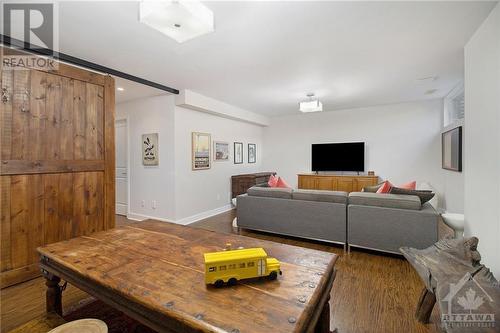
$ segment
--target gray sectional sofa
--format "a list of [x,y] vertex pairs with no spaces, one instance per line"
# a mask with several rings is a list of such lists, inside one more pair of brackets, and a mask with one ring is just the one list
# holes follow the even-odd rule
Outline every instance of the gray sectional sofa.
[[421,204],[419,197],[410,195],[380,194],[364,192],[347,192],[307,190],[297,190],[259,186],[253,186],[247,193],[237,197],[237,211],[238,227],[267,232],[329,242],[399,254],[399,248],[403,246],[418,248],[425,248],[435,243],[438,239],[438,229],[439,213],[428,203]]
[[346,220],[347,196],[346,192],[297,190],[253,186],[247,193],[237,197],[237,211],[238,227],[310,239],[342,244],[346,245],[347,229]]

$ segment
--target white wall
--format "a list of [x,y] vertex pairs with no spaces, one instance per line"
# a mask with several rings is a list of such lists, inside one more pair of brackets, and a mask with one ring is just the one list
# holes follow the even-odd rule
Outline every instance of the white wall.
[[[116,105],[116,119],[127,118],[129,130],[129,189],[129,213],[132,218],[141,218],[145,216],[168,220],[175,220],[174,182],[174,96],[159,96],[140,99]],[[159,166],[142,166],[142,149],[141,140],[142,134],[159,133]],[[151,208],[153,199],[157,201],[156,209]],[[145,202],[145,206],[140,205],[143,199]]]
[[264,140],[264,168],[277,171],[292,186],[297,187],[297,173],[311,172],[311,143],[362,141],[366,143],[365,171],[372,170],[383,179],[388,179],[396,185],[413,180],[430,182],[440,194],[444,189],[441,165],[441,137],[443,100],[427,101],[370,107],[330,112],[305,114],[272,118],[270,127],[265,129]]
[[[198,219],[202,216],[211,215],[222,210],[229,208],[231,192],[230,179],[232,175],[261,171],[262,153],[263,146],[262,142],[263,128],[249,123],[223,118],[206,113],[175,106],[175,142],[176,148],[175,161],[176,181],[175,185],[176,211],[176,220],[180,223],[185,224],[190,222],[194,219]],[[191,135],[193,131],[198,132],[211,133],[213,151],[213,140],[230,142],[230,161],[222,162],[212,161],[211,169],[193,171],[191,163]],[[233,164],[233,145],[235,141],[244,143],[244,164]],[[247,143],[256,143],[257,159],[256,163],[248,164],[247,150]]]
[[[451,213],[457,213],[464,214],[464,181],[465,165],[463,165],[463,169],[462,173],[442,169],[443,175],[443,193],[441,197],[442,200],[441,203],[442,208]],[[463,148],[463,154],[465,151]]]
[[466,152],[465,159],[466,166],[465,181],[465,201],[466,235],[473,235],[479,238],[479,250],[483,258],[482,262],[491,268],[496,277],[500,277],[500,145],[500,5],[497,5],[487,19],[474,35],[465,47],[465,115],[467,130],[465,145]]
[[462,125],[462,172],[458,172],[444,169],[442,169],[443,179],[443,185],[442,206],[447,212],[464,214],[464,191],[465,173],[466,167],[464,157],[466,155],[465,146],[465,138],[467,134],[465,123],[463,120],[457,121],[442,129],[442,133]]
[[[246,122],[229,119],[203,112],[175,106],[174,96],[159,96],[135,100],[117,105],[117,118],[127,118],[129,127],[129,164],[130,184],[129,217],[137,219],[152,218],[185,224],[230,209],[231,196],[230,179],[232,175],[261,171],[263,127]],[[214,140],[230,142],[231,160],[223,163],[212,161],[212,169],[192,171],[191,158],[191,132],[206,132],[212,135],[212,151]],[[159,166],[142,166],[142,157],[141,134],[159,132]],[[233,145],[235,141],[244,143],[244,164],[233,164]],[[257,153],[257,163],[248,164],[247,143],[256,143]],[[153,199],[158,203],[156,209],[151,208]],[[146,206],[140,205],[143,199]]]

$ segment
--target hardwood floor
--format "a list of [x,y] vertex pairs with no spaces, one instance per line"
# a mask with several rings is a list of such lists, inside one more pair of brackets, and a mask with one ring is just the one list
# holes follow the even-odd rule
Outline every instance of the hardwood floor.
[[[339,333],[429,333],[440,332],[439,325],[439,313],[436,306],[430,319],[432,323],[425,325],[417,322],[414,317],[417,302],[423,285],[414,270],[403,257],[353,249],[348,255],[341,246],[331,246],[330,244],[268,234],[240,229],[232,227],[232,221],[235,216],[235,211],[231,211],[190,225],[193,226],[219,232],[231,233],[330,252],[340,255],[336,265],[337,273],[331,296],[331,328],[337,328]],[[440,230],[441,234],[450,232],[445,228]]]
[[[380,332],[389,333],[429,333],[438,332],[439,314],[435,308],[430,324],[424,325],[417,322],[414,318],[416,304],[423,285],[411,267],[402,257],[390,256],[377,253],[360,251],[353,249],[350,254],[344,253],[342,247],[322,243],[242,230],[231,226],[236,211],[230,211],[195,223],[190,226],[219,232],[236,234],[283,243],[337,253],[341,256],[337,262],[337,275],[331,295],[331,328],[338,328],[339,333],[361,332],[374,333]],[[32,280],[1,290],[0,310],[1,314],[0,328],[3,333],[45,314],[45,287],[43,278],[37,278]],[[87,294],[70,285],[63,294],[63,311],[89,298]],[[136,222],[117,215],[117,226],[124,225],[147,226],[148,222]]]

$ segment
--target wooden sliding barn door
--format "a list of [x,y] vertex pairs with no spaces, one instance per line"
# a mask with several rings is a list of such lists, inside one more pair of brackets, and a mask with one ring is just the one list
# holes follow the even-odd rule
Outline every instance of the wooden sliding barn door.
[[114,189],[115,173],[114,158],[114,80],[110,77],[61,64],[58,70],[47,72],[36,70],[1,70],[2,101],[0,101],[1,157],[0,171],[1,185],[1,288],[32,278],[39,274],[37,247],[46,244],[114,227],[115,206]]

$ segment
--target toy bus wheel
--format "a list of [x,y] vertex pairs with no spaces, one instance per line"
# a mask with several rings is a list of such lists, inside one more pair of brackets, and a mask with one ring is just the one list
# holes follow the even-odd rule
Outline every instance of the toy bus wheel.
[[270,280],[276,280],[277,278],[277,273],[278,272],[274,271],[270,273],[269,276]]
[[230,278],[228,281],[228,285],[233,286],[237,284],[237,279],[235,278]]
[[223,280],[218,280],[216,281],[215,281],[214,285],[217,289],[218,288],[222,287],[224,283]]

